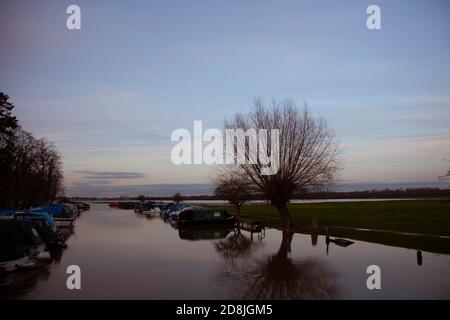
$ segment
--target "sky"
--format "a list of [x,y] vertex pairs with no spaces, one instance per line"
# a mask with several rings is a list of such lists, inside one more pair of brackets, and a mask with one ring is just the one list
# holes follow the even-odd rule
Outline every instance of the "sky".
[[[133,192],[132,187],[151,185],[209,184],[213,168],[207,165],[173,165],[170,156],[175,143],[170,139],[172,131],[178,128],[193,130],[193,120],[202,120],[204,128],[223,128],[223,122],[237,113],[251,111],[255,99],[292,99],[299,105],[306,104],[314,116],[323,116],[339,137],[342,151],[340,158],[342,169],[336,181],[347,184],[412,184],[425,186],[436,183],[450,164],[442,159],[450,157],[450,2],[406,0],[386,1],[250,1],[76,1],[23,1],[2,0],[0,4],[0,90],[8,94],[16,107],[14,111],[24,129],[54,142],[63,157],[67,193],[73,195],[82,192]],[[69,30],[66,26],[66,7],[76,3],[81,9],[81,30]],[[372,3],[381,8],[381,30],[368,30],[366,9]]]

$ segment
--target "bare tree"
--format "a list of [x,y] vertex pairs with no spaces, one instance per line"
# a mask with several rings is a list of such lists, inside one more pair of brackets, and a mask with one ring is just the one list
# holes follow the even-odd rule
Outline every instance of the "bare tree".
[[[280,102],[274,101],[268,106],[258,99],[255,103],[255,110],[247,115],[237,114],[232,121],[225,121],[225,129],[241,129],[245,131],[249,129],[265,129],[269,131],[273,129],[279,129],[279,157],[277,165],[279,169],[277,173],[272,175],[263,175],[264,164],[258,155],[249,151],[249,138],[242,140],[237,139],[234,151],[234,156],[239,162],[239,168],[244,173],[243,177],[253,184],[257,192],[263,195],[265,199],[270,201],[279,211],[284,227],[289,229],[292,224],[287,204],[294,194],[311,190],[318,191],[329,185],[338,169],[337,157],[338,147],[334,132],[329,128],[326,121],[321,118],[314,118],[306,107],[300,108],[291,99]],[[267,152],[276,141],[271,141],[270,133],[266,138]],[[236,152],[240,148],[246,152]]]
[[34,205],[39,205],[49,201],[53,201],[57,195],[63,191],[63,178],[61,157],[53,144],[44,139],[37,139],[30,133],[23,130],[15,116],[12,113],[14,106],[9,100],[9,97],[0,91],[0,209],[23,208],[28,208]]
[[216,186],[215,191],[215,195],[220,198],[226,200],[235,207],[236,215],[238,218],[240,217],[241,207],[244,203],[248,201],[251,196],[252,192],[251,184],[248,180],[244,178],[235,170],[228,170],[220,170],[216,176],[213,180]]
[[0,208],[6,207],[11,202],[11,193],[7,191],[11,189],[11,182],[13,175],[11,168],[13,162],[14,136],[14,132],[18,126],[18,122],[16,118],[12,113],[14,106],[9,100],[9,96],[2,92],[0,92]]
[[[447,173],[442,176],[439,177],[439,179],[443,181],[448,180],[450,180],[450,167],[447,171]],[[450,160],[446,159],[443,160],[447,161],[450,161]]]
[[173,197],[174,202],[178,204],[183,201],[183,195],[182,197],[181,193],[175,193]]
[[[442,176],[441,176],[438,178],[442,181],[450,181],[450,167],[447,171],[447,173]],[[443,159],[446,161],[450,161],[449,159]],[[450,197],[449,200],[450,202]]]
[[9,164],[9,169],[11,173],[11,177],[9,181],[9,189],[5,193],[7,200],[5,207],[12,208],[28,208],[35,205],[39,205],[44,203],[53,201],[57,195],[63,192],[63,178],[61,157],[53,145],[44,139],[37,140],[29,133],[19,127],[15,130],[14,141],[14,145],[12,155],[12,160]]
[[147,199],[146,198],[145,196],[141,194],[142,195],[137,196],[136,199],[137,200],[141,202],[143,202]]

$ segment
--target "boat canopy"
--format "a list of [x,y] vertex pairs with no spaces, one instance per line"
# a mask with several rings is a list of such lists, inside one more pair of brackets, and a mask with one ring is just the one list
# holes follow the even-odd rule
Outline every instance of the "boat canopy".
[[16,210],[0,210],[0,216],[11,216],[15,214],[16,212]]
[[172,213],[176,213],[174,212],[180,211],[185,208],[184,207],[184,206],[180,204],[173,203],[173,204],[168,205],[165,210],[167,214]]
[[23,220],[28,221],[26,220],[40,219],[44,219],[47,223],[52,229],[55,228],[55,224],[54,220],[52,216],[46,212],[38,212],[29,211],[25,212],[18,212],[14,214],[14,216],[23,218]]
[[53,229],[55,225],[53,217],[46,212],[42,212],[15,210],[3,210],[1,211],[0,212],[0,216],[12,218],[16,217],[20,217],[23,220],[42,219],[46,221],[48,225]]
[[33,212],[45,212],[51,215],[55,218],[61,218],[72,217],[72,214],[73,210],[67,206],[63,204],[60,204],[56,205],[46,205],[39,208],[32,209]]

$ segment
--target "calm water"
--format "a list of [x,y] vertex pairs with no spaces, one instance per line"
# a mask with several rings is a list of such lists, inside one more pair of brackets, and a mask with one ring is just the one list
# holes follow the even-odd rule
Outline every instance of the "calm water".
[[[45,267],[13,274],[14,283],[0,288],[0,297],[5,298],[44,299],[224,299],[232,298],[335,299],[355,298],[360,299],[399,298],[450,299],[450,256],[423,252],[422,266],[417,264],[417,251],[356,241],[346,249],[331,243],[327,249],[324,237],[313,238],[309,235],[298,234],[283,237],[282,232],[268,228],[263,237],[254,233],[252,242],[250,233],[243,231],[239,233],[229,229],[200,230],[196,229],[178,230],[161,220],[158,214],[151,218],[129,211],[109,208],[106,204],[93,204],[90,211],[84,212],[76,222],[74,230],[68,241],[68,247],[56,261]],[[381,290],[368,290],[366,286],[366,267],[373,264],[380,265],[382,273]],[[67,290],[66,285],[66,267],[73,264],[80,266],[82,290]]]

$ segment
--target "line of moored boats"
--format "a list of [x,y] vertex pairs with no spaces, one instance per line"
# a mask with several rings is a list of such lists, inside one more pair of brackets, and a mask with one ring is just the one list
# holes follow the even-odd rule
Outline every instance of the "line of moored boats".
[[108,205],[112,208],[133,209],[136,213],[147,214],[159,213],[165,220],[176,222],[178,224],[233,224],[235,221],[234,217],[228,213],[224,208],[210,208],[177,203],[169,203],[146,201],[148,202],[141,202],[137,203],[133,202],[113,202]]
[[74,222],[79,216],[82,211],[90,209],[90,205],[85,203],[77,202],[79,203],[67,203],[51,204],[27,210],[0,210],[0,275],[6,273],[20,269],[34,268],[43,264],[51,260],[51,253],[66,248],[67,233],[65,230],[73,227]]

